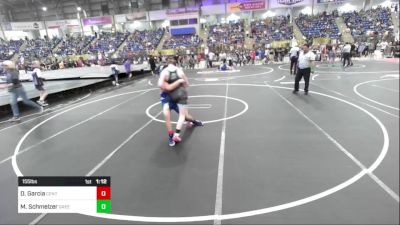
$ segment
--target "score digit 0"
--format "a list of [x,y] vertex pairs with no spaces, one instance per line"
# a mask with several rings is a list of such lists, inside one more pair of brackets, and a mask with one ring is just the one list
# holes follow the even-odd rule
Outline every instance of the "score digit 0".
[[97,199],[100,200],[110,200],[111,198],[111,191],[110,187],[97,187]]

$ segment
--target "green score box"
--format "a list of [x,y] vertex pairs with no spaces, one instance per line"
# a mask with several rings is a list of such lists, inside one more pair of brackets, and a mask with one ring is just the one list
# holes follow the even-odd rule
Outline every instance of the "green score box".
[[110,213],[111,211],[111,200],[97,200],[97,213]]

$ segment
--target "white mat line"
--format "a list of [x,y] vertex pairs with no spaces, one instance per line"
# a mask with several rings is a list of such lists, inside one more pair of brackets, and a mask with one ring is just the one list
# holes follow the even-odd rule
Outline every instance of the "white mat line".
[[[105,110],[90,117],[82,121],[60,131],[28,147],[27,147],[19,152],[18,151],[18,155],[19,155],[28,151],[51,139],[72,129],[89,121],[101,115],[118,107],[123,104],[136,98],[148,92],[149,91],[145,91],[136,96],[130,98]],[[0,160],[0,165],[5,162],[13,158],[10,156],[5,159],[1,161]]]
[[388,88],[377,85],[369,85],[371,86],[380,88],[386,90],[394,92],[399,93],[399,90]]
[[366,171],[367,174],[384,190],[395,200],[399,203],[399,196],[391,189],[378,178],[378,177],[368,170],[368,168],[364,166],[361,162],[348,151],[336,140],[324,130],[315,122],[311,119],[304,113],[286,98],[274,89],[270,87],[270,89],[280,97],[294,109],[309,122],[316,128],[341,151],[353,161],[362,171]]
[[284,74],[281,78],[274,80],[274,82],[278,82],[284,79],[285,79],[286,76]]
[[[223,123],[221,133],[219,159],[218,167],[217,186],[216,191],[215,210],[214,215],[221,215],[222,213],[223,190],[223,180],[224,160],[225,148],[226,126],[226,120],[224,120]],[[227,116],[227,112],[228,98],[225,97],[224,114],[225,119]],[[228,93],[229,85],[227,81],[225,96],[226,97],[228,96]],[[221,220],[214,220],[214,225],[219,225],[221,224]]]
[[329,89],[321,85],[317,85],[314,83],[309,83],[320,88],[331,92],[347,98],[355,102],[358,102],[362,104],[366,105],[379,111],[394,117],[396,118],[400,118],[399,116],[386,111],[377,107],[361,101],[355,99],[348,96],[346,96],[340,93]]

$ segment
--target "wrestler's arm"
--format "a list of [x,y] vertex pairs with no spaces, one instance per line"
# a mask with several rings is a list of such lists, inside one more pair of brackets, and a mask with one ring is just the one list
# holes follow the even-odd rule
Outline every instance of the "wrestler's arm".
[[163,83],[160,87],[162,90],[166,91],[170,91],[174,90],[180,86],[181,84],[185,82],[184,79],[178,79],[180,80],[176,80],[174,83],[168,84],[165,80]]
[[167,83],[165,79],[166,77],[166,73],[161,73],[158,82],[158,86],[164,91],[171,91],[175,89],[181,85],[181,84],[185,82],[183,79],[179,79],[176,81],[170,84]]

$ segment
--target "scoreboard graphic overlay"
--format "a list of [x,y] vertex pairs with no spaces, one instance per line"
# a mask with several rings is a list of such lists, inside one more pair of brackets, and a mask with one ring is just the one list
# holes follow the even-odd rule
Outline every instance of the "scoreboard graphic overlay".
[[18,177],[18,213],[96,213],[111,213],[111,181],[110,177],[39,177]]

